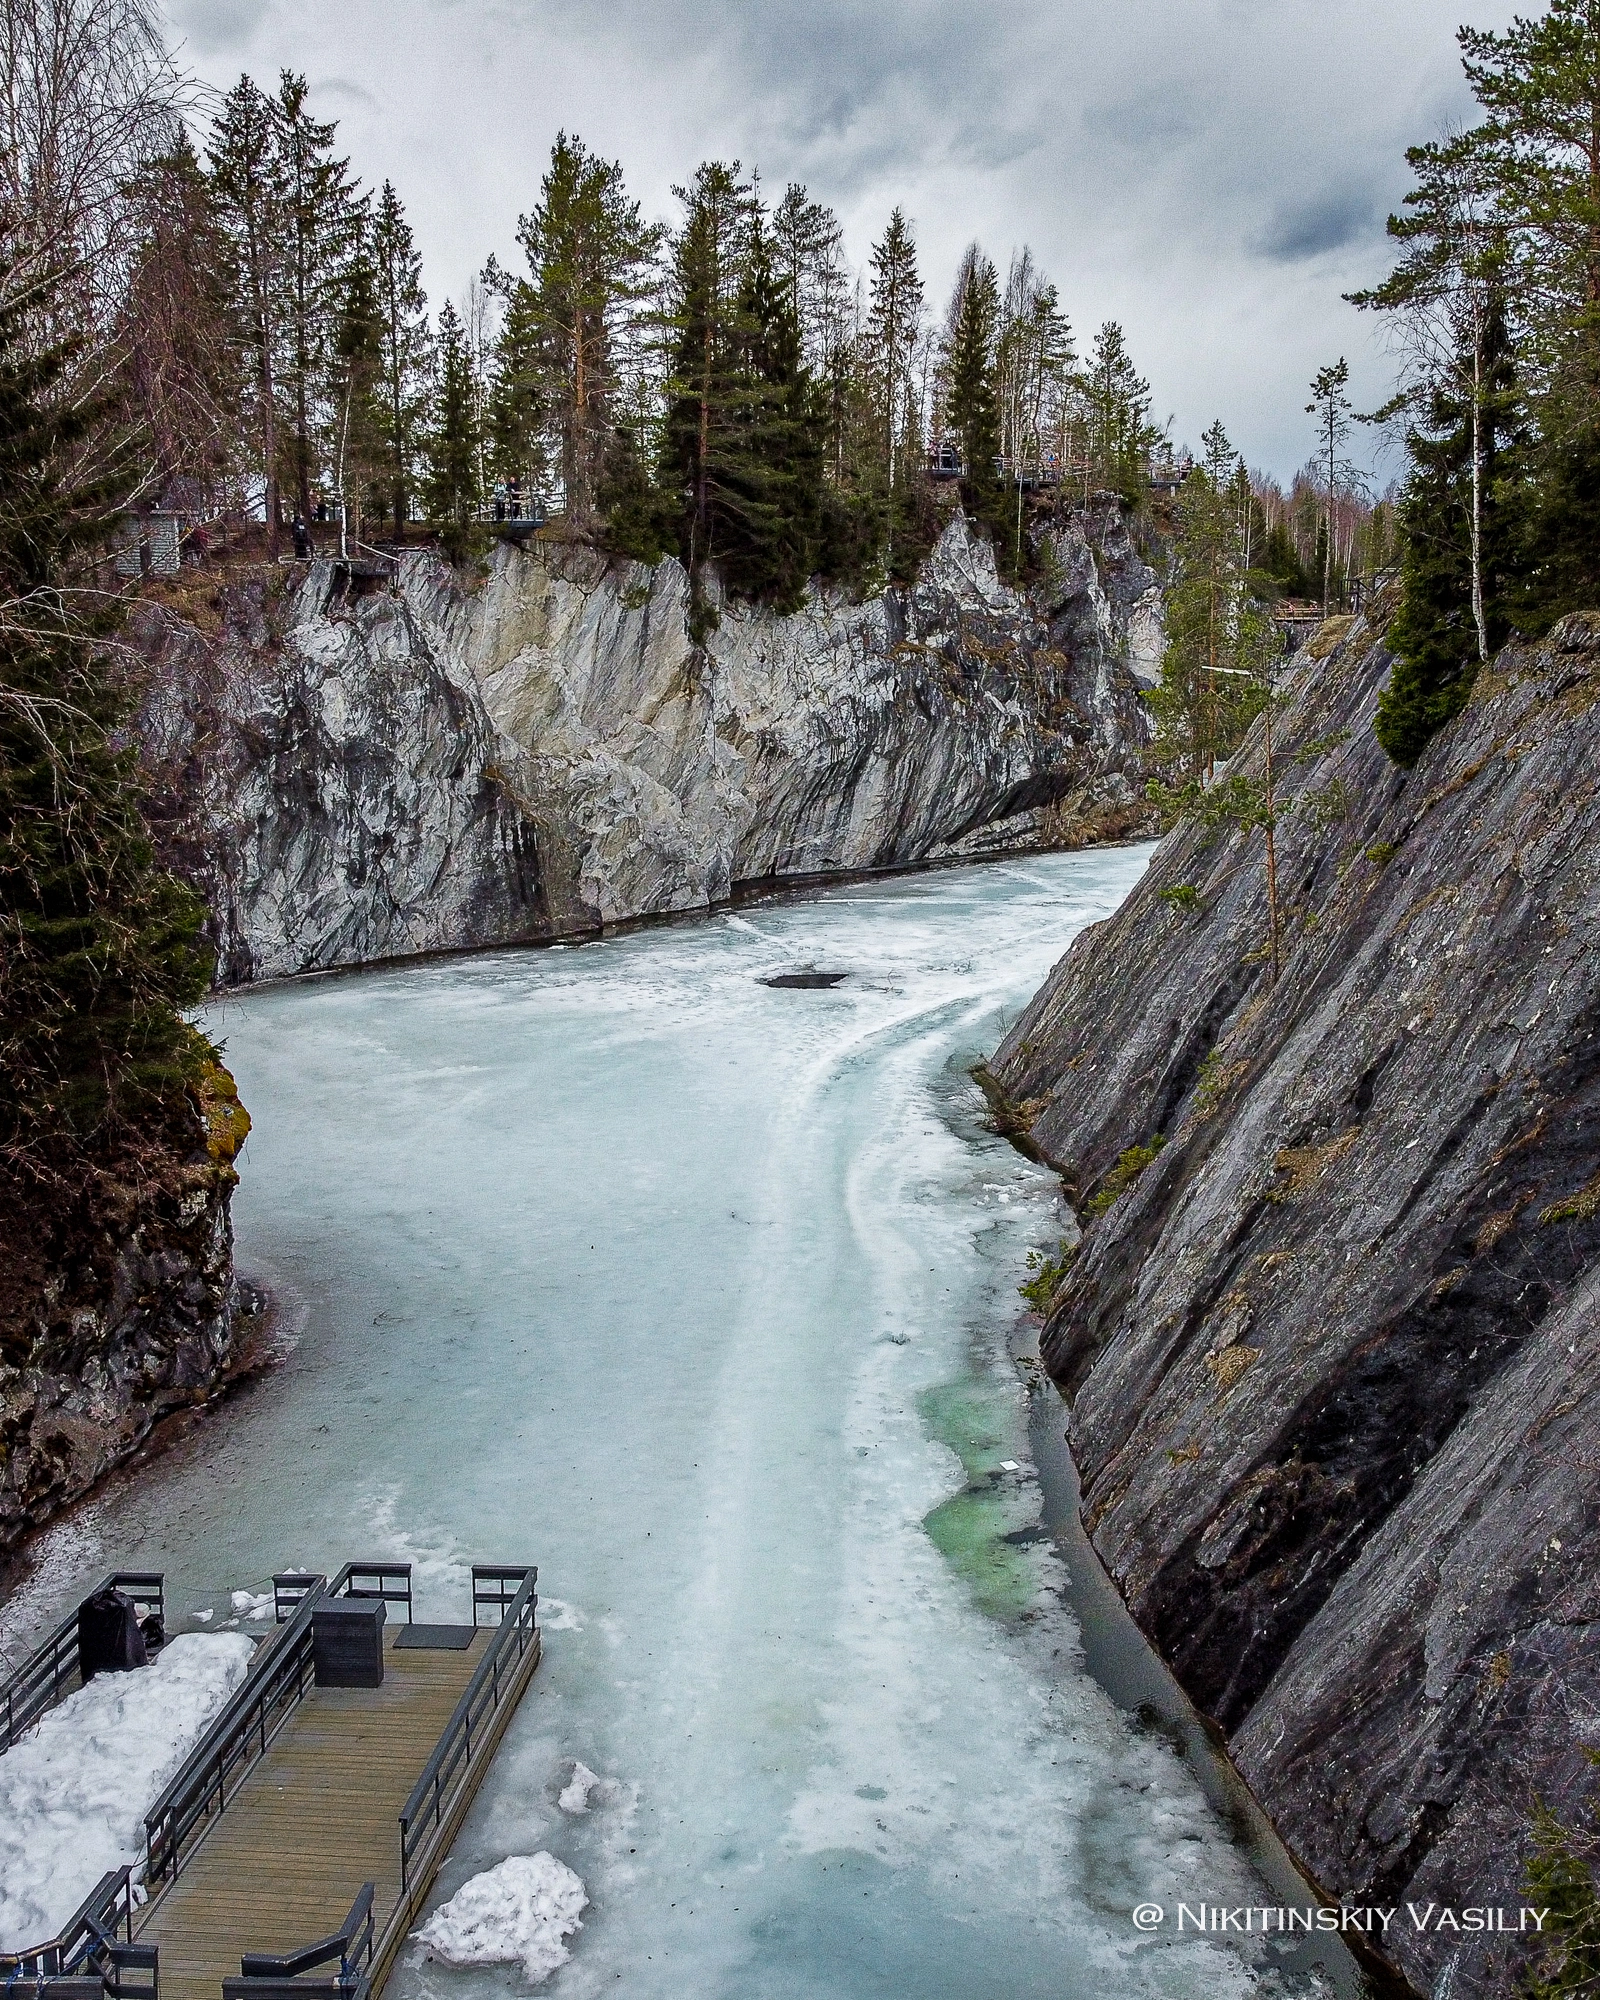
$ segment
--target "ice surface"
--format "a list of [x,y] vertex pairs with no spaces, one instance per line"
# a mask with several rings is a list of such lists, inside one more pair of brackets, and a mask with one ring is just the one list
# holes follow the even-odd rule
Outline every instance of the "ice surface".
[[433,1957],[455,1966],[484,1966],[516,1961],[531,1984],[540,1984],[571,1957],[564,1940],[581,1926],[581,1913],[589,1901],[580,1877],[546,1851],[527,1856],[513,1856],[471,1879],[413,1935]]
[[[1135,1936],[1130,1906],[1184,1889],[1216,1903],[1265,1900],[1242,1856],[1167,1743],[1130,1725],[1083,1670],[1048,1543],[1004,1542],[1038,1517],[1023,1387],[1005,1349],[1028,1249],[1060,1239],[1057,1183],[989,1132],[966,1066],[988,1053],[1079,929],[1111,913],[1146,861],[1126,848],[933,873],[552,952],[510,950],[241,995],[210,1013],[255,1122],[235,1212],[241,1264],[304,1303],[306,1333],[265,1391],[224,1409],[201,1451],[165,1460],[119,1502],[114,1560],[165,1568],[173,1601],[222,1603],[236,1578],[401,1551],[417,1564],[419,1618],[465,1617],[471,1561],[538,1562],[545,1659],[455,1848],[452,1879],[553,1849],[594,1898],[558,1990],[641,2000],[1133,2000],[1231,2000],[1258,1971],[1221,1941]],[[506,1972],[401,1965],[386,2000],[496,2000]],[[579,1815],[560,1808],[578,1762],[628,1778]],[[806,962],[851,973],[833,990],[771,990],[759,975]]]
[[146,1815],[216,1711],[243,1678],[255,1648],[243,1634],[182,1634],[170,1640],[149,1666],[131,1672],[100,1674],[40,1719],[34,1730],[0,1759],[0,1950],[14,1950],[53,1936],[107,1870],[142,1861]]

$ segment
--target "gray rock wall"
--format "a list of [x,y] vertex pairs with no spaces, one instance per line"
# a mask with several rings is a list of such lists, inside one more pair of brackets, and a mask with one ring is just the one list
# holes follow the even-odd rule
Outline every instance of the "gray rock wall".
[[431,949],[564,934],[724,901],[743,883],[908,865],[949,854],[1124,834],[1140,823],[1147,719],[1137,691],[1159,653],[1159,592],[1110,500],[1052,532],[1048,585],[1024,595],[998,581],[991,549],[956,516],[913,587],[857,603],[819,591],[792,617],[729,602],[703,647],[688,638],[688,577],[674,560],[649,569],[570,548],[497,544],[486,575],[466,580],[426,553],[404,557],[397,587],[351,598],[327,562],[217,585],[204,618],[178,601],[143,608],[140,638],[155,667],[142,725],[169,857],[203,889],[213,910],[224,985]]
[[250,1125],[225,1070],[210,1069],[192,1106],[177,1108],[163,1130],[123,1135],[110,1153],[72,1163],[69,1179],[25,1185],[0,1174],[0,1552],[8,1551],[139,1447],[162,1416],[211,1399],[236,1370],[241,1319],[232,1262],[231,1192],[238,1179],[231,1162]]
[[[1286,790],[1345,816],[1288,820],[1279,852],[1287,931],[1282,978],[1269,985],[1261,835],[1176,829],[1124,910],[1077,941],[998,1053],[993,1069],[1020,1127],[1062,1172],[1086,1222],[1081,1249],[1048,1316],[1042,1350],[1067,1399],[1088,1531],[1142,1627],[1228,1737],[1235,1761],[1300,1861],[1327,1890],[1355,1904],[1519,1907],[1533,1794],[1571,1812],[1595,1783],[1582,1749],[1600,1734],[1600,1155],[1600,617],[1578,617],[1484,671],[1470,707],[1407,775],[1388,766],[1370,730],[1389,656],[1367,625],[1336,620],[1293,663],[1276,745]],[[1513,1944],[1412,1927],[1403,1914],[1389,1934],[1390,1957],[1417,1987],[1462,1998],[1512,1991]],[[1164,1149],[1098,1217],[1090,1206],[1125,1150],[1163,1136]],[[1237,762],[1260,772],[1260,726]],[[1161,892],[1194,889],[1190,911]]]

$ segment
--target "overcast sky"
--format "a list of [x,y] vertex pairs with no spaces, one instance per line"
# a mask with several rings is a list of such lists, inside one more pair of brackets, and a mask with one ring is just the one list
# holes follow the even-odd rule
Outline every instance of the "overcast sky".
[[267,86],[284,65],[306,73],[318,115],[339,119],[340,143],[365,181],[394,180],[416,227],[432,299],[458,295],[491,250],[513,262],[517,216],[533,204],[554,133],[563,127],[622,164],[648,214],[673,217],[672,189],[703,157],[741,158],[775,195],[793,178],[838,210],[857,266],[896,202],[914,220],[931,300],[940,310],[961,247],[976,236],[999,264],[1025,242],[1057,284],[1083,349],[1102,320],[1118,318],[1176,440],[1192,442],[1217,415],[1252,462],[1287,478],[1309,453],[1308,382],[1316,367],[1346,354],[1360,408],[1380,402],[1391,377],[1379,330],[1340,297],[1386,269],[1385,217],[1408,187],[1403,149],[1471,115],[1453,36],[1459,19],[1501,27],[1515,10],[1496,0],[719,0],[165,0],[186,62],[220,88],[246,70]]

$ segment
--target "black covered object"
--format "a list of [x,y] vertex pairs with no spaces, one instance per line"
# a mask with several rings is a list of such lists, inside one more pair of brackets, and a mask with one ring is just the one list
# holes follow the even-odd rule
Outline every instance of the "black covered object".
[[319,1601],[312,1612],[312,1643],[315,1685],[329,1687],[379,1687],[384,1679],[383,1642],[386,1614],[383,1600],[340,1598]]
[[133,1603],[121,1592],[108,1587],[85,1600],[78,1611],[78,1640],[80,1680],[86,1682],[101,1671],[127,1671],[147,1665],[148,1652]]
[[164,1645],[166,1638],[163,1619],[158,1613],[152,1613],[142,1621],[140,1628],[145,1644],[147,1656],[152,1656],[160,1651]]

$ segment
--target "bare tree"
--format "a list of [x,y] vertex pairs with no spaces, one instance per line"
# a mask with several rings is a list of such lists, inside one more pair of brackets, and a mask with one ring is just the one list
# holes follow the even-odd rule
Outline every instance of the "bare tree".
[[151,161],[170,153],[179,139],[183,111],[194,101],[195,87],[176,67],[166,49],[158,0],[7,0],[0,12],[0,203],[8,214],[15,254],[46,260],[70,276],[51,296],[49,332],[62,332],[64,320],[80,336],[105,335],[125,292],[131,243],[127,223],[130,190]]

